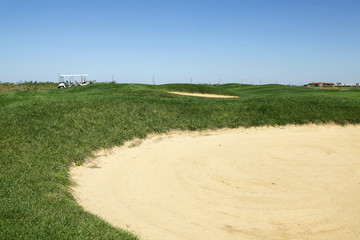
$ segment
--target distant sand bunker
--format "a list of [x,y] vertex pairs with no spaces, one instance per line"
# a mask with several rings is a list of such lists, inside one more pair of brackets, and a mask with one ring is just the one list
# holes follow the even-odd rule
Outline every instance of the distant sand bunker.
[[279,128],[261,128],[226,130],[213,132],[193,133],[185,132],[150,137],[142,142],[138,141],[99,154],[97,158],[81,167],[72,167],[71,176],[77,184],[74,188],[74,194],[80,205],[114,225],[132,231],[143,239],[214,239],[219,240],[240,239],[312,239],[317,240],[360,239],[360,126],[314,126],[290,126]]
[[179,92],[167,92],[169,93],[181,95],[192,96],[200,97],[217,98],[240,98],[237,96],[222,95],[214,94],[209,94],[195,93]]

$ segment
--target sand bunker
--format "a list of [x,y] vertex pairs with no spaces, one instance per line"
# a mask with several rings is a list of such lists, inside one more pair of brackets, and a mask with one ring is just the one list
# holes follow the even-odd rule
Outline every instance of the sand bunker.
[[179,92],[167,92],[169,93],[181,95],[192,96],[200,97],[215,98],[240,98],[237,96],[222,95],[214,94],[209,94],[195,93]]
[[114,225],[134,232],[142,239],[214,239],[219,240],[240,239],[314,239],[319,240],[360,239],[360,126],[288,126],[280,128],[261,128],[226,130],[198,133],[177,133],[151,137],[141,142],[137,141],[101,154],[94,160],[81,167],[72,167],[71,176],[77,184],[74,188],[74,194],[80,205]]

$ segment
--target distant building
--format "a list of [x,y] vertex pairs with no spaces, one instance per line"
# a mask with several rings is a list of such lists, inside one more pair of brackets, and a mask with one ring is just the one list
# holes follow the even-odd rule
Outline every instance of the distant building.
[[336,84],[329,82],[312,82],[303,86],[312,87],[332,87]]

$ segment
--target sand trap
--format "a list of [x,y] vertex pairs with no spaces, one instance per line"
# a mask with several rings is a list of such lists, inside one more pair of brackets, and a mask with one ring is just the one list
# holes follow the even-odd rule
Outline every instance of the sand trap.
[[179,92],[167,92],[169,93],[181,95],[192,96],[200,97],[215,98],[240,98],[237,96],[221,95],[213,94],[209,94],[195,93]]
[[81,167],[72,167],[71,176],[77,184],[74,188],[74,194],[80,205],[114,225],[132,231],[143,239],[184,239],[188,240],[209,239],[223,240],[236,239],[313,239],[336,240],[340,239],[355,240],[360,239],[360,126],[309,126],[290,126],[279,128],[259,128],[228,130],[200,133],[177,133],[151,137],[143,141],[135,141],[124,146],[102,153],[94,160]]

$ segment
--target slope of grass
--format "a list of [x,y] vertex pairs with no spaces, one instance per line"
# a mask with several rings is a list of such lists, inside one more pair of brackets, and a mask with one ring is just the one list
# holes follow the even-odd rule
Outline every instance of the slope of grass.
[[244,96],[263,95],[267,95],[282,94],[280,95],[289,94],[293,95],[296,94],[311,94],[320,95],[335,96],[355,98],[360,98],[360,88],[356,87],[342,88],[322,88],[318,87],[312,88],[307,87],[289,86],[278,85],[274,84],[268,85],[252,85],[230,84],[225,84],[217,87],[219,88],[238,95],[240,94]]
[[[0,93],[0,239],[136,239],[136,236],[111,226],[97,217],[85,212],[77,205],[69,191],[71,183],[68,177],[68,169],[71,164],[80,163],[95,150],[119,145],[135,137],[144,138],[150,132],[164,132],[174,129],[190,130],[229,127],[317,123],[360,124],[360,95],[358,90],[344,91],[319,90],[272,85],[268,86],[257,86],[233,84],[216,86],[190,85],[165,85],[161,86],[126,84],[96,84],[81,87],[40,91],[17,91]],[[209,99],[168,94],[170,90],[193,92],[231,94],[245,97],[236,99]]]

